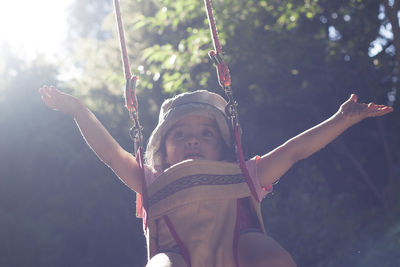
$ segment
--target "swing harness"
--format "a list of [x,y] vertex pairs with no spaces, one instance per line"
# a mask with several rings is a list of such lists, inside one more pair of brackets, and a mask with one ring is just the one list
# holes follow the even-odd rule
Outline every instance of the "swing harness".
[[119,0],[114,0],[114,4],[117,22],[120,44],[121,53],[126,82],[125,91],[125,107],[127,108],[132,125],[130,129],[130,136],[134,144],[134,153],[136,153],[136,160],[141,171],[142,187],[141,194],[137,193],[137,199],[136,204],[137,216],[139,211],[141,211],[141,216],[143,219],[143,227],[145,231],[147,227],[147,213],[145,208],[147,207],[147,190],[144,173],[144,155],[143,140],[142,127],[140,124],[138,114],[138,103],[136,95],[136,87],[139,77],[131,74],[128,55],[127,52],[122,17],[120,9]]
[[[137,216],[143,218],[143,227],[145,234],[148,232],[148,217],[147,213],[148,207],[148,197],[149,193],[146,184],[144,173],[144,156],[142,127],[140,124],[138,116],[138,103],[135,92],[139,77],[131,74],[124,33],[122,18],[119,4],[119,0],[114,0],[114,4],[119,34],[121,53],[126,82],[125,91],[125,106],[128,110],[130,119],[133,125],[130,130],[130,135],[134,143],[134,149],[137,161],[142,173],[142,189],[141,194],[137,193],[137,199],[136,204]],[[219,84],[223,90],[228,100],[225,110],[227,116],[231,122],[234,134],[235,144],[235,148],[240,169],[239,170],[244,177],[245,183],[250,191],[250,195],[246,195],[241,188],[242,197],[248,196],[252,196],[257,203],[261,201],[258,196],[256,190],[245,163],[241,141],[241,130],[238,118],[237,103],[234,99],[231,87],[231,79],[228,66],[222,57],[222,48],[220,43],[211,4],[211,0],[204,0],[206,10],[209,23],[214,50],[207,53],[216,66]],[[178,246],[181,253],[188,266],[191,267],[191,262],[188,249],[182,241],[174,227],[168,215],[163,214],[162,217],[164,223]],[[237,258],[235,254],[235,262],[238,267]],[[234,243],[238,240],[233,240]]]
[[228,99],[228,103],[225,109],[226,114],[231,120],[235,138],[235,146],[239,165],[245,177],[248,184],[250,190],[253,196],[256,200],[260,202],[253,183],[252,182],[248,171],[245,165],[244,155],[241,140],[241,129],[238,118],[237,106],[237,102],[233,99],[233,95],[231,87],[231,81],[229,69],[227,63],[223,60],[222,55],[222,48],[220,44],[212,8],[211,4],[211,0],[204,0],[211,32],[211,36],[213,43],[214,49],[208,53],[210,57],[216,66],[219,84],[224,91],[226,96]]

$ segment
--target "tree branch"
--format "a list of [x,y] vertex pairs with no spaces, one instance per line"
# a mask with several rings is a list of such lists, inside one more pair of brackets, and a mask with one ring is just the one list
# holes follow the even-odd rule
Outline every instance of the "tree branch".
[[396,61],[398,66],[400,66],[400,28],[398,16],[398,13],[400,5],[400,0],[394,0],[393,6],[391,8],[389,5],[387,0],[382,0],[381,2],[383,5],[385,9],[385,14],[389,21],[392,27],[393,37],[393,42],[395,49],[395,55]]
[[368,187],[379,202],[384,205],[384,203],[382,195],[379,190],[375,185],[368,173],[358,159],[348,148],[341,140],[338,140],[332,143],[332,145],[333,149],[339,153],[344,155],[355,167],[358,172],[359,172],[361,177],[367,185]]

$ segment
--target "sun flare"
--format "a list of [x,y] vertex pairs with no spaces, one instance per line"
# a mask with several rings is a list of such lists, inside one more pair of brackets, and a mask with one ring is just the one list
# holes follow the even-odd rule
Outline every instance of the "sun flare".
[[15,0],[11,1],[7,1],[1,5],[0,12],[0,43],[6,43],[16,55],[26,57],[33,57],[39,53],[54,56],[62,50],[65,39],[67,35],[67,8],[73,0]]

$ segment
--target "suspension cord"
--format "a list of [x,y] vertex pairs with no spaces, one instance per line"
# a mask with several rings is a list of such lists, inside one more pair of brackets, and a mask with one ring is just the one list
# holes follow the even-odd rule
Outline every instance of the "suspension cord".
[[118,28],[120,43],[121,53],[126,82],[125,93],[125,106],[127,109],[133,125],[130,130],[130,136],[134,143],[134,153],[136,153],[136,160],[142,172],[142,194],[137,193],[137,216],[143,218],[143,223],[144,229],[147,229],[147,217],[146,213],[147,201],[147,189],[144,177],[144,156],[142,127],[140,124],[138,116],[138,103],[135,91],[136,91],[136,86],[139,79],[138,76],[132,75],[130,70],[129,59],[127,53],[122,17],[120,9],[119,0],[114,0],[114,4]]
[[222,48],[220,44],[217,30],[211,4],[211,1],[205,1],[206,8],[207,12],[207,15],[211,32],[213,45],[217,53],[222,53]]
[[127,53],[124,31],[120,9],[119,2],[118,0],[114,0],[114,3],[118,28],[120,43],[121,53],[126,82],[125,93],[125,106],[129,113],[130,118],[133,122],[133,126],[131,129],[131,137],[135,143],[134,152],[136,153],[138,148],[142,147],[142,139],[143,141],[142,132],[142,128],[140,125],[138,118],[138,102],[135,94],[137,81],[139,80],[138,76],[132,75],[130,70],[129,59]]
[[125,38],[124,31],[120,9],[119,1],[118,0],[114,0],[114,4],[116,15],[118,30],[120,42],[121,50],[123,65],[125,73],[125,77],[128,81],[132,76],[130,70],[129,59],[127,53]]
[[245,177],[250,190],[254,198],[258,201],[260,201],[253,182],[250,176],[245,163],[241,141],[241,130],[238,118],[237,103],[234,99],[231,87],[231,79],[227,63],[223,60],[222,55],[222,48],[219,41],[219,38],[212,9],[211,0],[204,0],[208,18],[214,50],[209,52],[209,56],[216,66],[216,69],[218,77],[218,81],[225,94],[228,99],[228,103],[225,109],[226,115],[230,118],[232,125],[235,137],[235,146],[240,168],[241,168],[242,172]]

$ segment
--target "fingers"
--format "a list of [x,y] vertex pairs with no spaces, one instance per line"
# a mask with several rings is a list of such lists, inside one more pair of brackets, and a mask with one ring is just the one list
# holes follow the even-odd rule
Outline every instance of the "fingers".
[[39,93],[42,95],[49,96],[51,96],[52,94],[59,93],[61,92],[54,87],[55,86],[49,86],[45,85],[39,89]]
[[49,89],[47,85],[45,85],[39,89],[39,92],[41,96],[41,99],[46,103],[44,104],[48,104],[48,100],[52,97],[51,96],[49,93]]
[[48,96],[47,90],[48,92],[48,87],[46,86],[42,86],[44,87],[39,88],[39,92],[43,98],[43,96]]
[[393,111],[393,108],[389,106],[383,105],[377,105],[373,103],[369,103],[368,106],[368,112],[369,117],[377,117],[382,116],[389,113]]
[[39,89],[39,93],[41,94],[41,98],[44,103],[49,107],[53,109],[56,109],[55,103],[54,101],[55,93],[60,92],[53,86],[49,86],[45,85]]
[[351,103],[356,103],[356,106],[359,111],[359,114],[363,117],[377,117],[382,116],[389,113],[393,111],[393,108],[389,106],[383,105],[378,105],[372,102],[368,103],[369,104],[362,103],[358,103],[358,98],[356,94],[351,94],[350,98],[346,101],[347,105],[347,107]]

